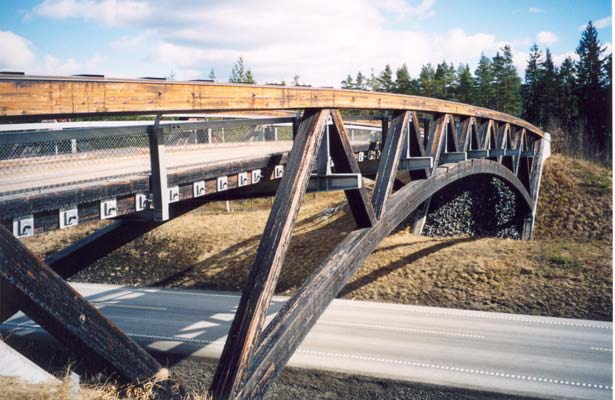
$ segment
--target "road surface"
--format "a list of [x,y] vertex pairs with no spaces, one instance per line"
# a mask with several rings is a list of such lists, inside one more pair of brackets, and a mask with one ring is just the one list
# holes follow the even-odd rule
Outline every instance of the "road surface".
[[[290,366],[317,369],[505,393],[557,399],[612,399],[612,323],[608,322],[568,319],[355,301],[335,299],[290,361]],[[128,287],[75,283],[74,287],[92,301],[107,316],[148,349],[164,351],[182,356],[210,358],[219,357],[239,298],[236,294],[230,293]],[[0,327],[0,333],[16,329],[20,335],[41,329],[19,313]],[[279,309],[287,298],[273,297],[272,313]]]

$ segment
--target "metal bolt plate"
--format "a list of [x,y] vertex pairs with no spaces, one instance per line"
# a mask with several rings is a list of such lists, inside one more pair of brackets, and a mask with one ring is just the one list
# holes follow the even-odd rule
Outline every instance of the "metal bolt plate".
[[283,177],[284,171],[284,166],[282,165],[276,165],[274,171],[274,179],[279,179]]
[[102,200],[100,203],[100,218],[103,219],[107,219],[112,218],[117,216],[117,201],[114,197],[113,199]]
[[218,192],[227,190],[228,188],[228,178],[227,176],[217,177],[217,190]]
[[238,187],[240,187],[248,185],[248,173],[246,172],[242,172],[238,174]]
[[78,210],[77,206],[71,207],[61,208],[59,212],[59,221],[60,229],[63,229],[69,227],[78,225],[79,221]]
[[146,194],[142,193],[140,193],[135,195],[135,210],[138,211],[142,211],[148,208],[150,203]]
[[252,171],[252,184],[254,184],[258,183],[261,179],[262,178],[262,174],[260,169],[258,169]]
[[179,186],[168,187],[169,201],[169,203],[171,203],[179,201]]
[[204,180],[202,180],[193,183],[193,197],[198,197],[202,196],[206,194],[206,185]]
[[33,215],[27,215],[19,217],[13,219],[13,233],[15,237],[19,238],[30,237],[34,235],[34,220]]

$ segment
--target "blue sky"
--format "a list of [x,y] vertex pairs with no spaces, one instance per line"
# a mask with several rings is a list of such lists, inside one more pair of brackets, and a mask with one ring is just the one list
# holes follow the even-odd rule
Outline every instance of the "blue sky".
[[604,0],[567,1],[441,0],[318,0],[300,1],[278,0],[199,1],[195,0],[44,0],[12,1],[0,0],[0,70],[17,70],[32,74],[61,75],[83,73],[96,73],[120,77],[164,76],[174,72],[177,79],[206,78],[212,67],[220,81],[227,81],[233,62],[242,55],[259,83],[289,81],[297,74],[304,83],[337,87],[347,74],[379,72],[387,62],[395,68],[405,62],[415,76],[422,64],[439,62],[444,59],[455,64],[468,62],[473,68],[482,51],[489,56],[506,43],[511,44],[516,65],[522,74],[529,47],[536,41],[542,49],[550,47],[557,63],[574,53],[584,24],[590,19],[597,24],[600,39],[610,49],[612,39],[611,20],[611,2]]

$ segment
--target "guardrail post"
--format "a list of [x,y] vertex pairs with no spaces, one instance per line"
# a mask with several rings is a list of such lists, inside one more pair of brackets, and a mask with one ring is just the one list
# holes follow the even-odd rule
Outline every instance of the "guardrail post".
[[161,114],[158,114],[153,126],[148,127],[150,155],[151,170],[150,183],[151,192],[153,193],[154,217],[154,221],[165,221],[169,219],[169,203],[166,165],[163,129],[159,126]]

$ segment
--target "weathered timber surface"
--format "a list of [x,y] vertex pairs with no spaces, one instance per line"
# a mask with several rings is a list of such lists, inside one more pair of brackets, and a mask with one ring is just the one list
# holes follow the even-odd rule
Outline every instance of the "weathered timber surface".
[[397,175],[399,161],[402,153],[402,148],[404,141],[404,133],[408,128],[408,123],[412,114],[406,111],[397,114],[391,121],[388,137],[384,145],[380,162],[378,168],[374,190],[372,194],[372,203],[376,217],[380,218],[386,208],[388,199],[392,191],[394,181]]
[[[334,163],[336,173],[341,173],[345,172],[354,173],[362,173],[357,162],[340,112],[336,110],[332,112],[333,125],[331,125],[330,134],[331,157]],[[346,190],[345,193],[351,211],[358,227],[362,228],[372,226],[375,221],[375,216],[366,188],[362,186],[358,189]]]
[[428,179],[411,182],[392,195],[388,206],[382,216],[373,227],[350,232],[346,237],[320,265],[291,299],[282,308],[264,331],[253,359],[248,366],[247,378],[241,387],[238,398],[245,399],[260,398],[265,392],[272,381],[279,373],[325,309],[356,270],[373,251],[381,240],[418,207],[435,193],[451,183],[475,174],[486,174],[495,176],[507,182],[518,191],[528,207],[532,207],[531,198],[522,184],[512,172],[500,164],[489,160],[471,160],[439,167],[433,176]]
[[475,106],[424,97],[372,92],[315,88],[220,84],[205,82],[156,81],[150,80],[95,79],[80,77],[49,77],[0,75],[0,120],[11,121],[39,116],[49,117],[146,113],[168,113],[222,111],[254,111],[315,108],[402,110],[443,113],[492,119],[523,127],[540,137],[543,133],[539,128],[521,119],[499,112]]
[[290,238],[309,179],[318,149],[321,144],[326,122],[330,115],[330,110],[305,110],[293,147],[289,154],[285,172],[280,184],[247,281],[212,383],[211,393],[215,399],[228,399],[234,397],[236,390],[244,375],[247,365],[264,324],[269,304],[290,242]]
[[0,226],[0,279],[8,286],[14,289],[19,298],[20,306],[26,314],[56,338],[70,348],[79,352],[85,350],[112,365],[126,378],[137,381],[151,378],[160,371],[161,366],[146,352],[85,300],[48,266],[34,255],[4,228]]

